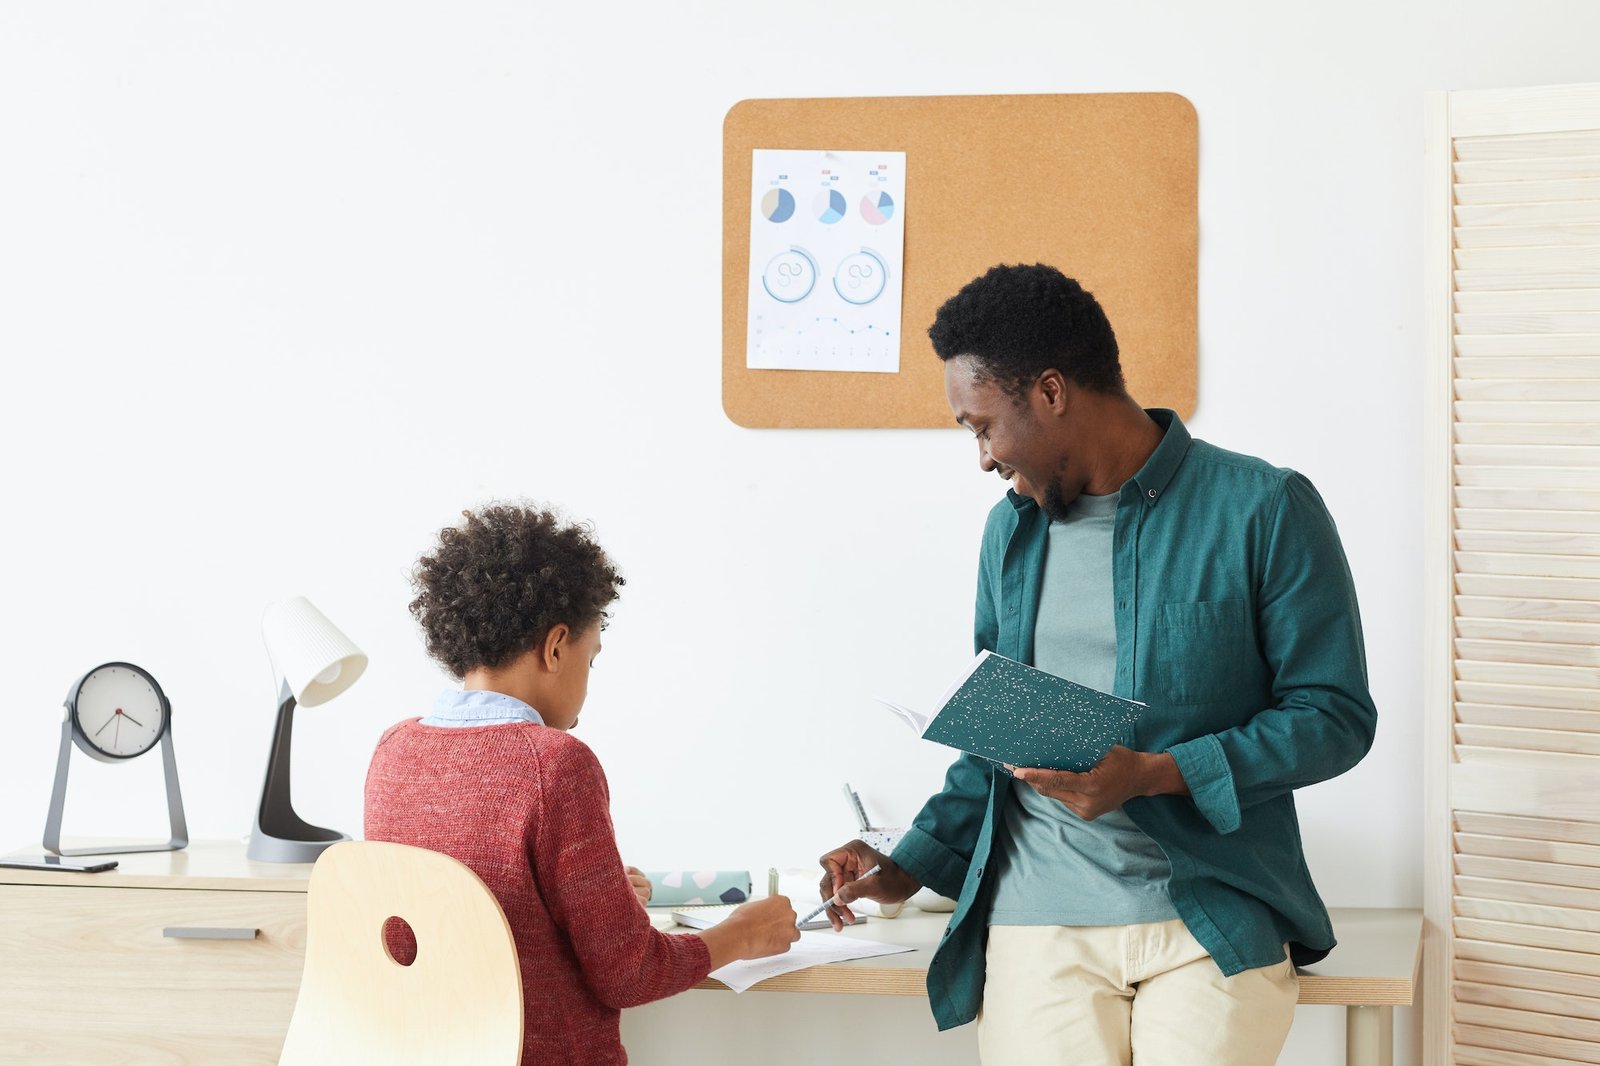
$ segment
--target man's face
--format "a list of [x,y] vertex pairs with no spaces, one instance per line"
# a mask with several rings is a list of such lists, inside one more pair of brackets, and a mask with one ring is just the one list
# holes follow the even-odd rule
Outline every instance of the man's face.
[[944,362],[946,398],[958,422],[973,432],[978,441],[980,467],[1009,481],[1018,493],[1033,498],[1052,520],[1064,520],[1069,505],[1081,492],[1087,477],[1072,460],[1075,452],[1067,440],[1065,420],[1052,416],[1050,402],[1036,382],[1019,401],[994,381],[977,376],[974,356],[959,356]]

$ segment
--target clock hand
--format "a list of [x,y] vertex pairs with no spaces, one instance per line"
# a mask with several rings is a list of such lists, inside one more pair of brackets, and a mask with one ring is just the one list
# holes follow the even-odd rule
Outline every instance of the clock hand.
[[142,724],[124,712],[122,712],[122,716],[126,718],[136,726],[140,728],[143,728]]
[[97,729],[93,735],[97,737],[103,730],[107,726],[111,724],[111,722],[115,720],[115,716],[106,720],[99,729]]

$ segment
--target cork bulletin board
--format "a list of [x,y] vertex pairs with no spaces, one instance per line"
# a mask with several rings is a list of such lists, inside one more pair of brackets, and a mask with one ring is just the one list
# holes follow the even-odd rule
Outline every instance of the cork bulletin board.
[[[1169,93],[749,100],[734,105],[724,122],[723,336],[723,406],[730,420],[750,428],[906,428],[955,426],[943,394],[942,366],[925,335],[938,307],[967,282],[997,263],[1049,263],[1082,282],[1104,307],[1116,333],[1129,390],[1145,406],[1170,407],[1189,418],[1196,402],[1197,302],[1197,117],[1187,98]],[[752,153],[756,149],[905,151],[906,218],[900,370],[893,374],[746,369],[746,344]]]

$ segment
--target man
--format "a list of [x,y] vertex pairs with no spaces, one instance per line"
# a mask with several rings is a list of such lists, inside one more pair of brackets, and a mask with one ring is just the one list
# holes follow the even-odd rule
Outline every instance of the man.
[[[1091,294],[1052,267],[996,266],[944,304],[930,330],[956,421],[978,437],[980,466],[1012,484],[989,516],[980,551],[975,645],[1145,704],[1133,749],[1117,746],[1088,773],[1002,767],[963,753],[889,858],[855,840],[823,857],[823,897],[901,901],[924,885],[959,902],[927,976],[931,1007],[941,1030],[978,1019],[981,1059],[992,1064],[1033,1060],[1149,1066],[1256,1066],[1277,1060],[1298,998],[1294,967],[1322,959],[1335,944],[1330,924],[1304,861],[1291,791],[1345,772],[1369,750],[1375,727],[1356,598],[1335,526],[1306,478],[1192,438],[1173,411],[1143,410],[1125,390],[1114,332]],[[836,924],[855,920],[846,905],[833,914]],[[853,883],[878,861],[881,874]]]

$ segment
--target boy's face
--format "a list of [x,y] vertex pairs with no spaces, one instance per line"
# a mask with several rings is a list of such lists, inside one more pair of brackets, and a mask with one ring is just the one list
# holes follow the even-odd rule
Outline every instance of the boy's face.
[[551,678],[550,691],[539,710],[547,726],[568,731],[576,726],[587,695],[589,675],[594,660],[601,650],[601,625],[597,622],[580,633],[570,631],[557,642],[558,646],[552,649],[559,663],[559,669]]

